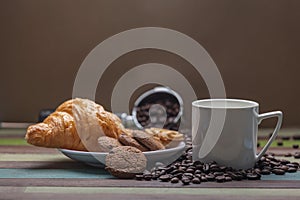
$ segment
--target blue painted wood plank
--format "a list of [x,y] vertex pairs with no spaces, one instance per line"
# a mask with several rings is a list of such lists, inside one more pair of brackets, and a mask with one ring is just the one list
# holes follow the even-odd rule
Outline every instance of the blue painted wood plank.
[[88,168],[90,169],[0,169],[0,178],[97,178],[101,179],[108,178],[113,178],[109,173],[102,169],[92,168]]

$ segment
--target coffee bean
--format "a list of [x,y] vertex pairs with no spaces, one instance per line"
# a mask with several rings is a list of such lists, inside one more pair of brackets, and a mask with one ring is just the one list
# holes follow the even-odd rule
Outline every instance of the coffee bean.
[[203,167],[203,171],[206,173],[209,172],[210,169],[209,164],[205,164]]
[[294,144],[291,146],[295,149],[298,149],[299,147],[299,145],[298,144]]
[[159,176],[157,172],[153,172],[152,174],[152,178],[153,180],[157,180]]
[[159,176],[166,174],[166,171],[165,170],[161,170],[159,173]]
[[143,174],[144,179],[148,181],[152,179],[152,173],[146,170],[145,170]]
[[210,166],[211,170],[213,168],[218,168],[219,170],[219,166],[216,164],[211,164]]
[[194,161],[193,165],[196,167],[198,165],[202,165],[201,161]]
[[[192,147],[188,147],[185,151],[186,153],[190,151],[192,151]],[[193,163],[197,162],[202,163],[200,161],[196,161]]]
[[247,172],[244,170],[240,170],[239,173],[243,178],[243,179],[247,179]]
[[289,173],[293,173],[297,172],[297,168],[291,167],[289,168],[288,168],[287,172]]
[[300,165],[298,162],[291,162],[291,164],[292,164],[298,168]]
[[214,172],[213,175],[216,176],[220,176],[224,175],[224,173],[219,171],[220,172]]
[[285,171],[280,169],[275,169],[271,171],[273,172],[272,173],[276,174],[277,175],[284,175],[285,173]]
[[226,180],[225,176],[221,175],[223,176],[219,176],[215,177],[215,180],[218,182],[225,182],[225,178]]
[[249,173],[248,175],[247,173],[247,179],[250,180],[259,180],[261,177],[257,174],[253,173]]
[[281,139],[284,140],[290,140],[290,136],[282,136]]
[[162,175],[158,178],[163,182],[167,182],[171,179],[170,175]]
[[284,154],[284,157],[291,157],[293,155],[291,153],[288,153]]
[[220,166],[219,169],[224,172],[228,169],[226,166]]
[[283,141],[277,141],[277,146],[283,146]]
[[181,166],[181,167],[178,168],[179,171],[184,172],[186,171],[186,167]]
[[200,184],[201,183],[200,179],[195,177],[195,178],[192,179],[192,183],[195,184]]
[[182,175],[188,178],[192,179],[194,176],[192,173],[185,173]]
[[278,162],[272,161],[269,163],[273,166],[280,166],[280,163]]
[[200,180],[202,181],[200,182],[207,182],[208,181],[206,177],[207,176],[201,176]]
[[188,173],[194,173],[194,169],[189,168],[185,171]]
[[171,166],[167,168],[166,167],[166,172],[167,174],[171,172],[177,168],[175,166]]
[[226,182],[228,182],[232,181],[232,178],[228,176],[226,176],[225,179]]
[[215,180],[215,176],[211,174],[209,174],[205,176],[208,181],[214,181]]
[[281,164],[285,165],[291,162],[289,160],[281,159],[280,162]]
[[271,161],[275,161],[276,159],[275,160],[274,155],[273,157],[271,153],[270,155],[266,156],[266,159],[269,159]]
[[181,172],[178,173],[173,175],[173,176],[178,178],[181,179],[183,175],[183,173],[179,173]]
[[153,176],[144,176],[144,180],[149,181],[151,181],[152,177]]
[[197,170],[193,173],[197,174],[201,174],[203,172],[201,170]]
[[173,183],[178,183],[179,181],[180,180],[176,177],[172,178],[170,182]]
[[190,179],[186,177],[182,177],[181,181],[183,184],[184,185],[189,185],[191,181]]
[[289,167],[285,165],[283,165],[279,168],[281,169],[285,171],[285,172],[288,171]]
[[260,147],[260,143],[258,141],[257,146],[258,147]]
[[300,153],[295,153],[294,156],[295,159],[300,159]]
[[143,180],[144,177],[143,174],[137,174],[135,177],[136,180]]
[[295,140],[300,140],[300,135],[293,135],[292,139],[293,138]]
[[264,156],[260,158],[260,162],[262,162],[266,161],[266,157]]

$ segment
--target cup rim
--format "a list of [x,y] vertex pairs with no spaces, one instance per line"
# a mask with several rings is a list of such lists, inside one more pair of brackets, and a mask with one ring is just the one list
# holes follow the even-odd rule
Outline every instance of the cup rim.
[[[196,100],[192,102],[192,106],[195,107],[199,108],[216,109],[236,109],[251,108],[258,107],[259,105],[257,102],[249,100],[241,99],[220,98],[219,98],[214,98],[210,99],[206,99]],[[223,103],[230,102],[237,102],[245,105],[235,106],[224,106],[220,107],[211,105],[206,105],[202,104],[201,106],[201,103],[206,103],[209,102],[225,102]]]

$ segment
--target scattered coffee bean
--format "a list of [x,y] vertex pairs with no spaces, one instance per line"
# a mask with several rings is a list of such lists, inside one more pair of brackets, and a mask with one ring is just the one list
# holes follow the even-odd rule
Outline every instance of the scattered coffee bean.
[[298,162],[291,162],[291,164],[292,164],[298,168],[300,165]]
[[272,166],[279,166],[281,164],[279,162],[271,161],[270,164]]
[[192,179],[192,183],[195,184],[200,184],[201,183],[200,179],[195,177],[195,178]]
[[290,161],[288,160],[282,159],[280,160],[279,160],[281,164],[285,165],[290,163]]
[[[286,173],[294,173],[298,171],[299,167],[299,162],[291,162],[285,159],[277,159],[274,154],[269,153],[262,156],[260,160],[256,162],[254,167],[250,169],[244,170],[237,170],[230,167],[219,165],[215,162],[205,163],[198,161],[193,161],[191,156],[192,152],[191,144],[187,144],[187,148],[184,154],[180,157],[173,163],[165,167],[162,163],[154,168],[150,171],[144,171],[143,175],[139,174],[135,176],[136,180],[145,180],[143,181],[155,180],[157,179],[163,182],[177,183],[181,181],[183,185],[196,184],[209,181],[211,182],[215,181],[220,183],[230,181],[253,180],[260,180],[262,175],[268,175],[272,173],[279,175],[283,175]],[[293,156],[300,156],[300,152],[296,152]],[[292,154],[289,154],[285,156],[292,156]]]
[[284,154],[284,157],[291,157],[293,155],[291,153],[288,153]]
[[299,145],[298,144],[294,144],[291,146],[295,149],[298,149],[299,147]]
[[295,153],[294,156],[295,159],[300,159],[300,153]]
[[178,183],[179,182],[179,178],[175,177],[173,178],[172,178],[170,182],[173,183]]
[[293,173],[297,172],[297,168],[291,167],[289,168],[288,168],[287,172],[289,173]]
[[144,177],[143,174],[137,174],[135,177],[136,180],[143,180]]
[[187,173],[194,173],[194,169],[189,168],[189,169],[186,170]]
[[214,172],[213,175],[216,176],[221,176],[225,174],[222,172]]
[[300,135],[293,135],[292,139],[293,137],[293,140],[300,140]]
[[284,165],[279,168],[283,170],[286,172],[288,171],[289,167],[285,165]]
[[258,147],[260,147],[260,143],[258,141],[257,146]]
[[214,181],[215,180],[215,176],[211,174],[205,176],[208,181]]
[[163,182],[167,182],[171,179],[170,175],[162,175],[158,178]]
[[290,136],[281,136],[281,139],[284,140],[290,140]]
[[293,163],[285,164],[289,167],[298,168],[298,165]]
[[283,146],[283,141],[277,141],[277,146]]
[[186,177],[182,177],[181,182],[185,185],[189,185],[191,181],[190,179]]
[[247,179],[250,180],[260,180],[261,176],[255,173],[250,173],[248,174],[247,175]]
[[285,173],[285,171],[280,169],[275,169],[271,171],[273,172],[272,173],[276,174],[277,175],[284,175]]
[[215,180],[218,182],[225,182],[225,178],[226,180],[225,176],[221,175],[223,176],[219,176],[215,177]]
[[201,181],[203,182],[207,182],[208,181],[206,177],[207,176],[201,176]]

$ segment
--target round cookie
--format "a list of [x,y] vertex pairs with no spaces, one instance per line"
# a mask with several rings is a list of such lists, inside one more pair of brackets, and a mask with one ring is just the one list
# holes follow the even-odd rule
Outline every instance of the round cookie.
[[114,148],[113,148],[106,157],[106,167],[105,169],[110,172],[113,176],[120,178],[134,178],[136,174],[141,173],[146,169],[147,164],[147,160],[144,154],[138,149],[134,147],[128,146],[122,146]]
[[114,148],[117,147],[122,146],[117,139],[106,136],[102,136],[98,138],[98,140],[99,148],[100,152],[108,152]]
[[126,146],[130,146],[135,147],[143,152],[148,151],[150,150],[146,147],[142,145],[133,138],[130,136],[126,134],[122,133],[121,135],[120,133],[118,140],[119,138],[119,142]]
[[156,139],[151,135],[143,131],[138,130],[134,130],[132,134],[133,134],[133,136],[138,142],[142,144],[148,148],[152,151],[165,149],[165,147],[160,141]]

